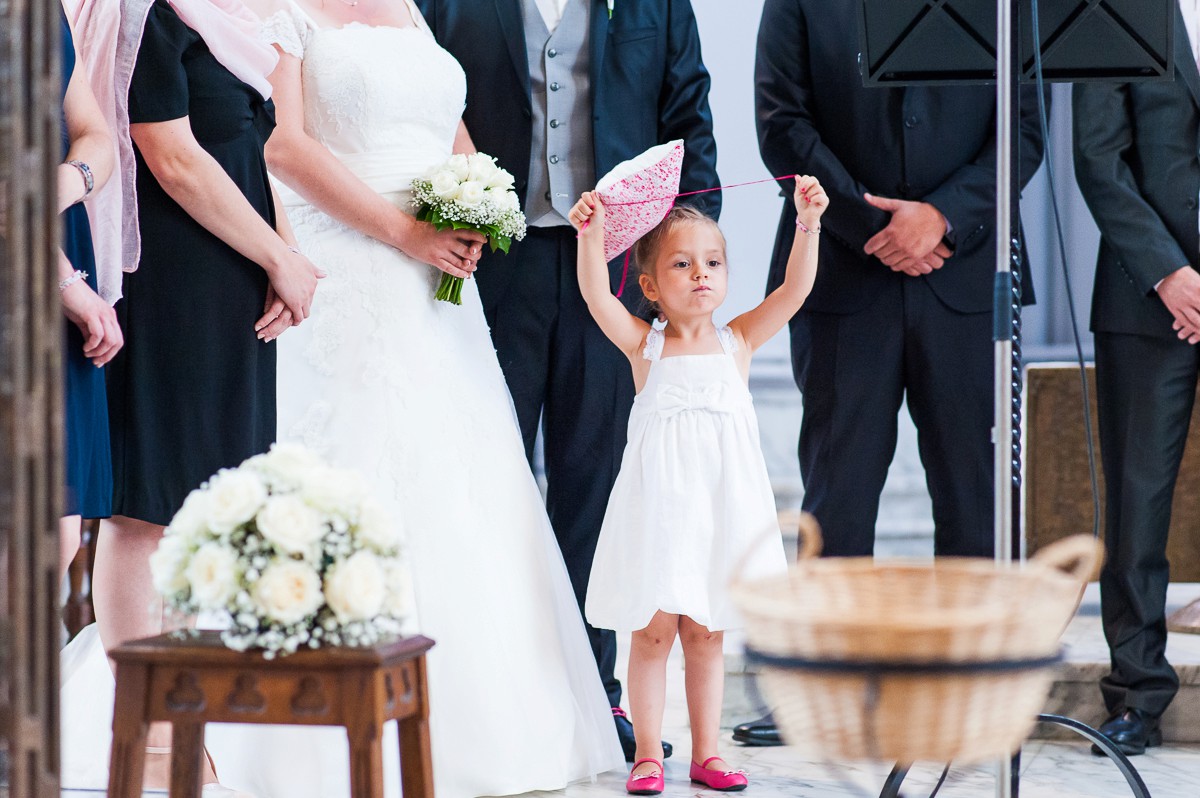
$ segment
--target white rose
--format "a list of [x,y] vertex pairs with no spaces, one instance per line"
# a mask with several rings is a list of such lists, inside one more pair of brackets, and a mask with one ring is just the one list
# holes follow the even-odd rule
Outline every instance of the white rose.
[[285,625],[294,624],[316,613],[323,603],[320,578],[314,569],[302,561],[278,560],[267,567],[252,589],[252,598],[259,612],[267,618]]
[[498,170],[494,158],[483,153],[473,153],[468,158],[468,164],[469,168],[468,179],[486,184],[490,181]]
[[455,176],[458,181],[466,181],[469,177],[470,172],[469,163],[467,156],[463,154],[455,154],[446,163],[445,168]]
[[492,194],[498,208],[502,211],[520,211],[520,202],[516,192],[509,190],[488,190]]
[[189,493],[182,506],[169,523],[168,529],[170,533],[189,539],[196,539],[208,531],[209,507],[210,495],[206,489],[197,489]]
[[325,599],[340,622],[371,619],[380,614],[387,595],[387,588],[383,566],[378,556],[366,551],[359,551],[335,565],[327,575],[324,583]]
[[302,445],[294,443],[277,443],[272,446],[269,452],[252,457],[246,463],[274,483],[294,487],[301,483],[308,472],[322,466],[320,459]]
[[458,198],[460,190],[460,181],[451,171],[441,171],[434,175],[431,181],[431,187],[434,194],[446,201],[452,201]]
[[189,547],[185,539],[180,535],[168,533],[161,539],[157,548],[149,557],[149,565],[155,590],[162,596],[171,596],[181,592],[187,588],[189,583],[184,571]]
[[239,585],[238,562],[236,554],[230,549],[218,543],[206,543],[198,549],[192,557],[185,571],[188,584],[190,585],[192,597],[200,607],[207,609],[216,609],[223,608],[238,590]]
[[311,555],[325,531],[320,514],[296,495],[271,496],[257,517],[257,528],[264,538],[282,552],[289,554]]
[[299,492],[306,502],[324,512],[347,516],[356,513],[366,494],[361,478],[356,474],[337,468],[324,467],[311,472],[306,476]]
[[385,575],[387,586],[387,597],[384,604],[384,612],[394,618],[401,619],[407,618],[412,613],[413,599],[413,588],[410,571],[399,559],[392,559],[385,564]]
[[207,505],[208,525],[216,532],[228,532],[253,518],[268,497],[266,487],[259,475],[249,470],[222,470],[210,480],[207,490],[208,494]]
[[487,188],[499,191],[509,191],[513,189],[515,185],[515,180],[512,174],[502,169],[497,169],[495,174],[487,181]]
[[461,204],[467,207],[476,207],[483,201],[485,188],[482,183],[475,181],[468,181],[462,184],[458,200]]
[[377,502],[370,501],[363,503],[356,528],[356,537],[367,546],[381,553],[390,553],[398,548],[402,540],[402,529],[397,519],[393,518]]

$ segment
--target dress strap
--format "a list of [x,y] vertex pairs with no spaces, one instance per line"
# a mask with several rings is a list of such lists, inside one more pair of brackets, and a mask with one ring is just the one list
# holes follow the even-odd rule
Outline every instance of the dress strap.
[[432,37],[432,32],[419,8],[415,4],[414,0],[403,0],[416,27]]
[[652,326],[646,337],[646,341],[642,355],[645,360],[655,362],[661,358],[665,342],[665,337],[662,330],[656,327]]
[[738,344],[735,335],[729,326],[725,325],[717,328],[717,332],[720,343],[724,353],[731,356],[738,351]]
[[283,52],[303,60],[309,37],[316,24],[295,2],[289,2],[262,20],[259,29],[259,37],[269,44],[278,46]]

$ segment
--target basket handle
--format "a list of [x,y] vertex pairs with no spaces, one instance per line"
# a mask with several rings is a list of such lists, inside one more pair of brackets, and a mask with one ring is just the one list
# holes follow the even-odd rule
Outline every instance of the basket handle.
[[[798,562],[815,558],[819,555],[823,546],[823,540],[819,523],[810,513],[801,512],[798,528],[799,535]],[[778,539],[776,531],[770,530],[757,537],[745,550],[732,570],[730,580],[733,586],[744,584],[743,578],[747,567],[756,549],[771,539]]]
[[1104,548],[1102,543],[1091,535],[1079,534],[1062,539],[1042,548],[1031,560],[1032,564],[1057,570],[1081,582],[1093,581],[1098,575],[1104,559]]
[[799,542],[797,561],[801,562],[818,557],[823,549],[823,535],[820,525],[815,516],[806,511],[802,511],[798,522]]

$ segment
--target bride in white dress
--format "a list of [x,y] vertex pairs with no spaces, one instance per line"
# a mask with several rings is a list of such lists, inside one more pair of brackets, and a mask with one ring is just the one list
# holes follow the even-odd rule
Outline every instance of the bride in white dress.
[[[460,121],[465,99],[465,76],[456,61],[433,40],[411,0],[329,0],[310,8],[287,1],[259,10],[266,35],[284,55],[273,79],[278,124],[267,154],[302,251],[328,274],[313,301],[311,319],[278,338],[278,438],[301,442],[336,463],[362,471],[405,528],[417,609],[414,628],[437,641],[429,656],[435,786],[439,798],[458,798],[549,790],[624,765],[614,726],[564,565],[532,475],[473,281],[467,280],[459,307],[433,299],[442,270],[464,275],[473,269],[479,242],[457,234],[440,234],[408,217],[411,179],[471,144]],[[346,741],[341,730],[251,726],[210,726],[207,741],[222,783],[264,798],[340,798],[349,794]],[[75,695],[64,691],[64,734],[85,735],[87,726],[67,713],[88,680],[75,677]],[[387,756],[387,795],[399,795],[395,756]],[[387,729],[384,752],[398,751],[394,728]]]

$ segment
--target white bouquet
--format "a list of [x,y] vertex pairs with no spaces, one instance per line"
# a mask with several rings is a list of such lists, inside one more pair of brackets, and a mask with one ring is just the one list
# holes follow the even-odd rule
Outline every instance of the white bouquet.
[[[438,229],[474,230],[485,235],[493,252],[499,249],[507,253],[513,240],[523,240],[526,230],[526,220],[514,187],[514,178],[510,173],[497,166],[495,158],[482,153],[469,155],[455,154],[446,162],[413,181],[413,205],[417,207],[416,219],[431,223]],[[446,274],[439,285],[435,298],[460,305],[463,279]]]
[[208,610],[227,616],[229,626],[222,633],[222,641],[233,650],[261,649],[268,658],[304,647],[371,645],[400,633],[402,620],[410,613],[412,591],[409,574],[401,558],[401,529],[369,496],[359,475],[326,465],[301,446],[283,444],[248,460],[235,469],[224,469],[190,494],[169,525],[150,563],[155,587],[170,608],[189,615]]

